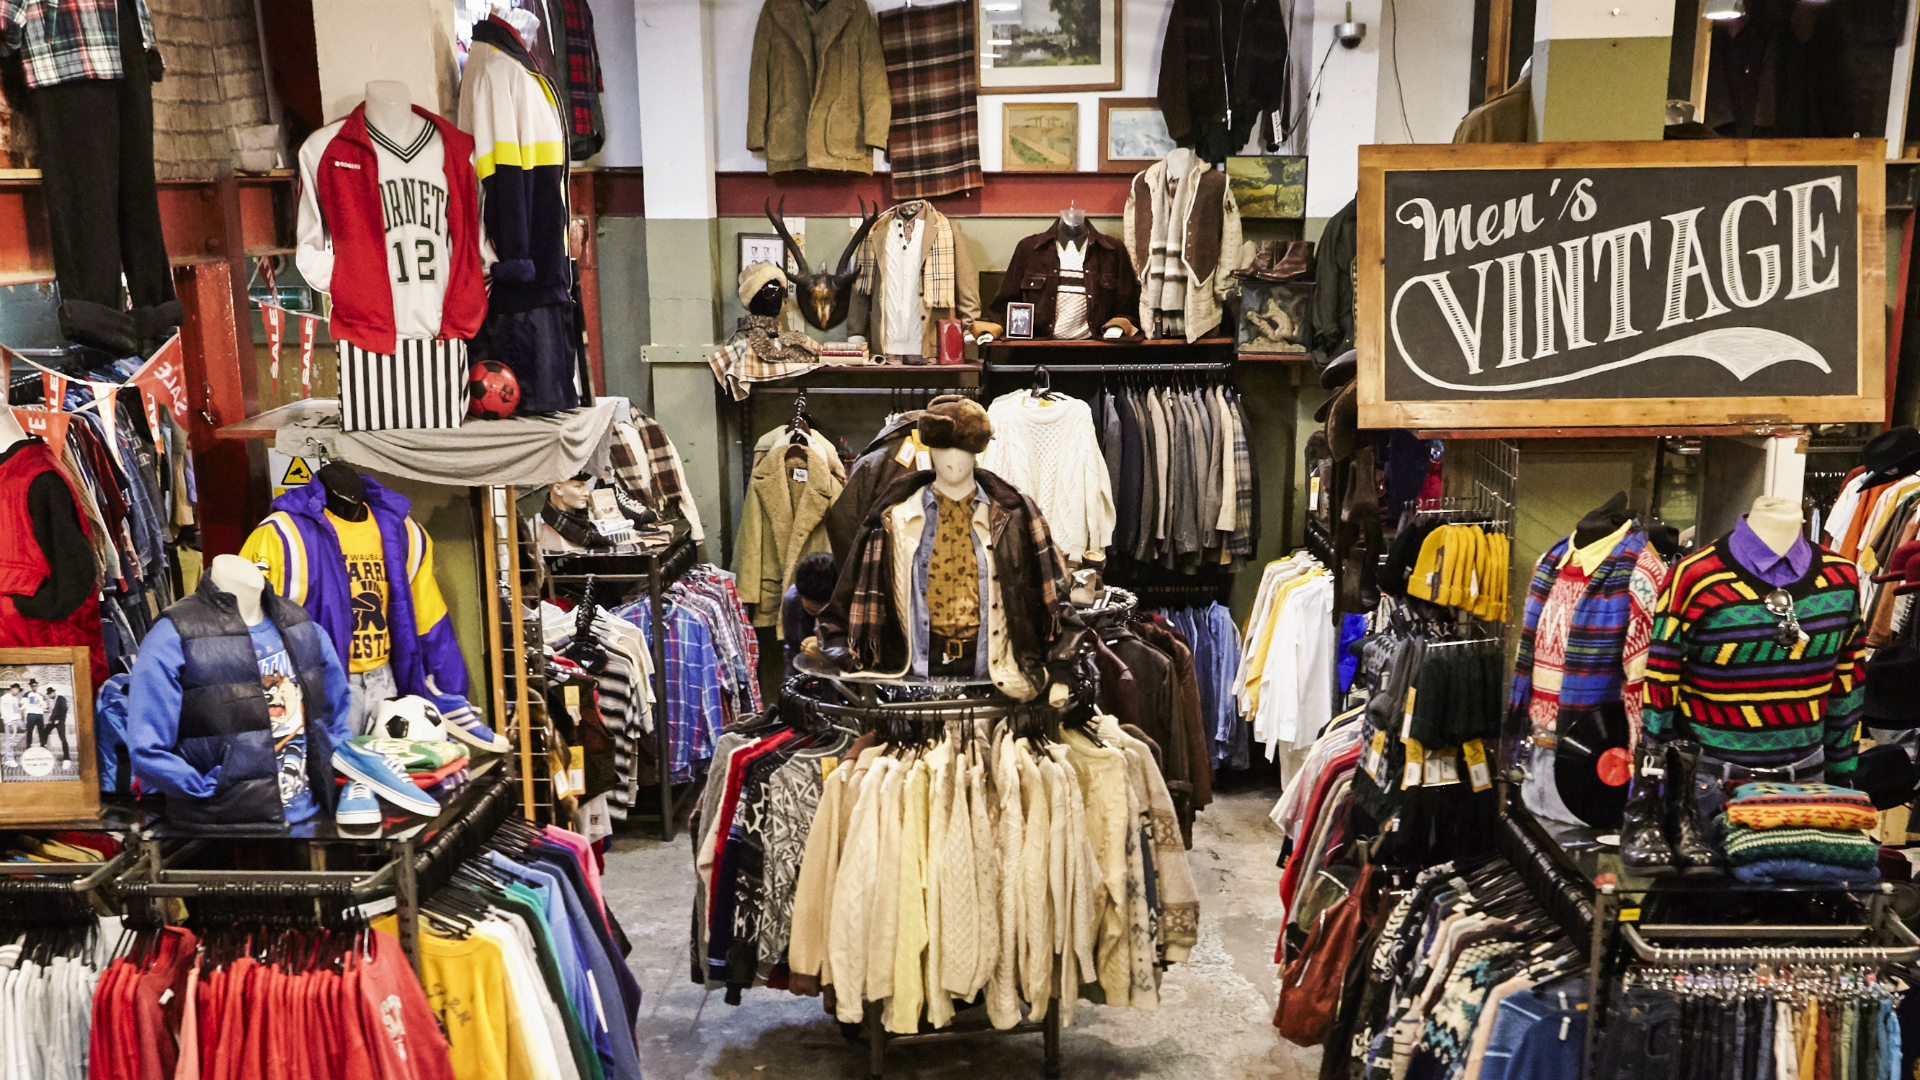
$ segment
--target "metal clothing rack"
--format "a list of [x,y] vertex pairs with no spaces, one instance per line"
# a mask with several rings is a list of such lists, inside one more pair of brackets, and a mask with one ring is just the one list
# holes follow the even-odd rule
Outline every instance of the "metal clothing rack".
[[[874,702],[873,687],[885,684],[841,682],[842,691],[859,688],[862,704],[839,704],[801,695],[800,680],[790,680],[786,692],[802,699],[807,709],[828,718],[881,724],[908,721],[944,723],[950,720],[995,719],[1024,711],[1047,716],[1056,726],[1060,716],[1072,706],[1058,710],[1041,703],[1022,703],[998,694],[980,698],[958,697],[921,701]],[[900,1035],[886,1032],[883,1022],[884,1002],[866,1002],[861,1028],[867,1041],[870,1080],[883,1080],[888,1046],[935,1044],[977,1038],[1038,1033],[1043,1034],[1044,1076],[1049,1080],[1057,1080],[1062,1071],[1060,1045],[1061,1022],[1058,996],[1050,999],[1042,1021],[1025,1020],[1005,1029],[972,1025]],[[910,680],[909,685],[939,686],[938,682]],[[956,689],[979,686],[973,683],[954,683]]]
[[[676,816],[684,801],[690,801],[696,786],[689,783],[685,795],[677,798],[672,779],[670,727],[666,713],[667,691],[664,593],[696,562],[696,546],[690,537],[682,536],[664,549],[631,555],[567,555],[542,558],[542,597],[551,600],[557,595],[554,586],[597,583],[646,584],[651,620],[652,687],[654,700],[653,731],[656,755],[658,825],[663,841],[674,839]],[[586,572],[573,569],[577,565],[604,565],[612,572]],[[628,820],[654,821],[656,814],[633,814]],[[561,573],[548,569],[549,563],[561,568]]]

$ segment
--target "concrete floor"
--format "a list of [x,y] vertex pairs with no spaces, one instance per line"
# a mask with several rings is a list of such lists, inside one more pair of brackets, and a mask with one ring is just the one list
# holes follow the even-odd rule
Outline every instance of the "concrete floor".
[[[1200,939],[1188,962],[1167,970],[1158,1011],[1111,1009],[1082,1003],[1061,1041],[1065,1078],[1155,1077],[1171,1080],[1308,1080],[1317,1074],[1320,1053],[1281,1040],[1271,1024],[1276,994],[1272,955],[1279,926],[1276,856],[1280,835],[1266,816],[1279,792],[1263,788],[1223,793],[1198,819],[1189,856],[1201,902]],[[690,848],[684,833],[673,845],[622,836],[607,859],[607,895],[635,947],[629,961],[645,992],[639,1023],[642,1067],[651,1078],[722,1078],[728,1080],[861,1080],[867,1076],[865,1046],[847,1043],[818,1000],[765,989],[749,990],[737,1008],[687,980],[688,927],[693,891]],[[1043,1055],[1038,1033],[889,1049],[887,1076],[896,1080],[945,1080],[976,1076],[1039,1078]]]

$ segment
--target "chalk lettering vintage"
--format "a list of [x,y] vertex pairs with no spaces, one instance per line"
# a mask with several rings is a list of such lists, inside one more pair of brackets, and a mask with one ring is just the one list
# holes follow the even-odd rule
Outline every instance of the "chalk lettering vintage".
[[[1565,148],[1543,153],[1536,147],[1450,147],[1445,168],[1406,168],[1380,163],[1434,147],[1364,148],[1362,166],[1360,336],[1363,366],[1361,403],[1482,402],[1645,400],[1650,411],[1671,414],[1682,400],[1715,399],[1730,417],[1741,399],[1877,399],[1885,388],[1869,386],[1862,362],[1882,334],[1878,292],[1863,292],[1863,282],[1884,280],[1883,239],[1864,219],[1882,220],[1883,173],[1853,150],[1867,140],[1793,144],[1827,148],[1830,159],[1706,166],[1686,159],[1701,151],[1653,144],[1653,161],[1637,163],[1603,152],[1590,167]],[[1580,421],[1540,416],[1522,423],[1510,407],[1476,421],[1457,409],[1444,410],[1457,426],[1519,426]],[[1511,167],[1505,163],[1532,151],[1553,167]],[[1577,149],[1632,144],[1575,144]]]

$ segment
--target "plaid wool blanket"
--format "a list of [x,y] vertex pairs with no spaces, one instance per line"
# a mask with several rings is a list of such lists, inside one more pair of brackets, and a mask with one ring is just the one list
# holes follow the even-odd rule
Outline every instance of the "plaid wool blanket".
[[878,14],[880,40],[887,69],[892,108],[888,155],[891,166],[892,193],[897,200],[937,197],[983,187],[978,134],[975,17],[973,0],[960,1],[928,7],[895,8]]

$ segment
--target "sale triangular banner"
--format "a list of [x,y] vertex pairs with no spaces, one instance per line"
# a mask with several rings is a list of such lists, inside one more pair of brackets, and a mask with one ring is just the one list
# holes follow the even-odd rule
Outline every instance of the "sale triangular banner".
[[276,306],[262,305],[261,312],[269,354],[270,372],[273,394],[277,398],[279,394],[280,353],[284,335],[286,314],[285,310]]
[[43,399],[46,408],[53,411],[64,411],[66,389],[69,380],[63,375],[42,369],[41,375],[43,386]]
[[174,417],[175,423],[184,430],[190,430],[190,410],[185,382],[180,338],[177,334],[158,350],[128,381],[128,385],[137,386],[154,394],[164,401]]
[[302,317],[300,321],[301,341],[300,382],[302,399],[311,398],[311,374],[316,332],[319,319],[311,317]]
[[153,438],[157,453],[164,457],[166,451],[167,439],[161,429],[161,406],[158,396],[143,386],[136,387],[143,409],[149,432]]
[[275,269],[275,256],[266,256],[258,259],[257,264],[263,282],[276,303],[278,302],[278,296]]
[[63,447],[71,416],[63,412],[15,407],[11,409],[16,420],[27,434],[41,437],[52,448],[58,453]]
[[118,392],[122,384],[89,381],[87,385],[92,392],[98,413],[105,427],[105,441],[108,449],[122,468],[126,467],[117,436],[117,417],[115,412]]

